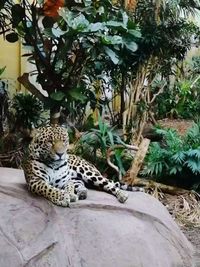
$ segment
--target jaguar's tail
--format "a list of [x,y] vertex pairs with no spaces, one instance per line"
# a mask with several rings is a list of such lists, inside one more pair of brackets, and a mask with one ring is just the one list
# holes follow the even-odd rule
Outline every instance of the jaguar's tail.
[[116,184],[116,186],[123,190],[127,191],[138,192],[145,192],[144,188],[142,187],[135,186],[129,185],[125,183],[119,182],[114,183]]

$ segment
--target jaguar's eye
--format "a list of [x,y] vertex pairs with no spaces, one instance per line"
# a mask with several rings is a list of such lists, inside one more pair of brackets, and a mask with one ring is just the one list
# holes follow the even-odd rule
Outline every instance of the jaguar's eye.
[[53,146],[52,142],[47,142],[46,145],[49,149],[50,148]]
[[63,140],[64,145],[67,146],[68,145],[68,141],[67,140]]

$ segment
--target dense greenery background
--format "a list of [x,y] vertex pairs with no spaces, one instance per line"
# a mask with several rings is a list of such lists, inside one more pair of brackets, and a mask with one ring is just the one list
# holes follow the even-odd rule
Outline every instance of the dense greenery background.
[[[23,43],[27,60],[35,66],[35,71],[24,75],[20,79],[21,83],[35,96],[16,96],[12,105],[17,123],[23,116],[24,127],[30,128],[39,124],[40,120],[40,110],[44,108],[50,110],[51,117],[62,108],[61,120],[81,130],[86,128],[89,132],[82,140],[82,154],[87,142],[91,148],[95,159],[99,148],[104,159],[108,148],[124,142],[122,135],[119,139],[111,126],[116,126],[123,129],[127,142],[140,141],[145,123],[150,120],[154,121],[165,117],[186,119],[198,117],[200,110],[199,76],[200,62],[198,56],[189,63],[185,61],[187,53],[194,45],[198,46],[199,40],[199,27],[189,18],[200,9],[199,1],[191,0],[155,0],[138,0],[131,6],[127,6],[125,1],[111,1],[107,0],[97,1],[86,0],[78,1],[57,1],[55,6],[54,1],[30,1],[24,0],[17,4],[10,0],[2,0],[0,4],[0,32],[8,42],[15,42],[19,40]],[[188,135],[182,139],[173,131],[159,130],[165,142],[152,144],[149,154],[146,159],[146,174],[160,177],[164,174],[175,175],[190,172],[195,178],[195,184],[200,183],[198,170],[200,162],[199,152],[200,146],[199,139],[193,138],[193,145],[188,139]],[[106,83],[101,82],[105,76],[110,76],[112,95],[120,96],[120,107],[117,113],[110,108],[110,103],[114,98],[101,100],[99,96]],[[101,114],[106,107],[112,125],[108,127],[104,121],[99,121],[99,128],[95,128],[94,122],[91,116],[86,117],[87,106]],[[123,149],[114,150],[113,160],[119,168],[122,174],[125,173],[126,158],[122,161]],[[47,93],[45,97],[29,80],[30,75],[34,75],[37,81]],[[90,143],[90,135],[96,138]]]

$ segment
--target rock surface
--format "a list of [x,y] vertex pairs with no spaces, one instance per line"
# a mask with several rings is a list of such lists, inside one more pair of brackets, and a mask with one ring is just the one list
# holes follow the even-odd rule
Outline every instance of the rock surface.
[[170,216],[164,206],[151,196],[143,193],[130,193],[128,201],[124,204],[121,204],[112,196],[103,192],[99,192],[90,190],[88,193],[88,199],[71,204],[71,208],[57,207],[41,197],[35,196],[27,192],[22,170],[9,169],[0,167],[0,267],[18,267],[22,266],[31,267],[138,267],[194,267],[192,254],[193,250],[191,245]]

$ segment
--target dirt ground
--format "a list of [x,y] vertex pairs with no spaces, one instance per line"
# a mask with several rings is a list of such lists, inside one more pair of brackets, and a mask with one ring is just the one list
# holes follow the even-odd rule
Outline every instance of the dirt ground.
[[200,267],[200,228],[190,227],[186,227],[182,228],[182,230],[188,239],[193,245],[195,249],[195,262],[196,266],[194,267]]
[[191,120],[175,119],[172,120],[167,118],[168,119],[158,120],[157,123],[163,127],[168,128],[173,128],[177,130],[179,134],[183,135],[188,129],[188,128],[192,127],[193,121]]

